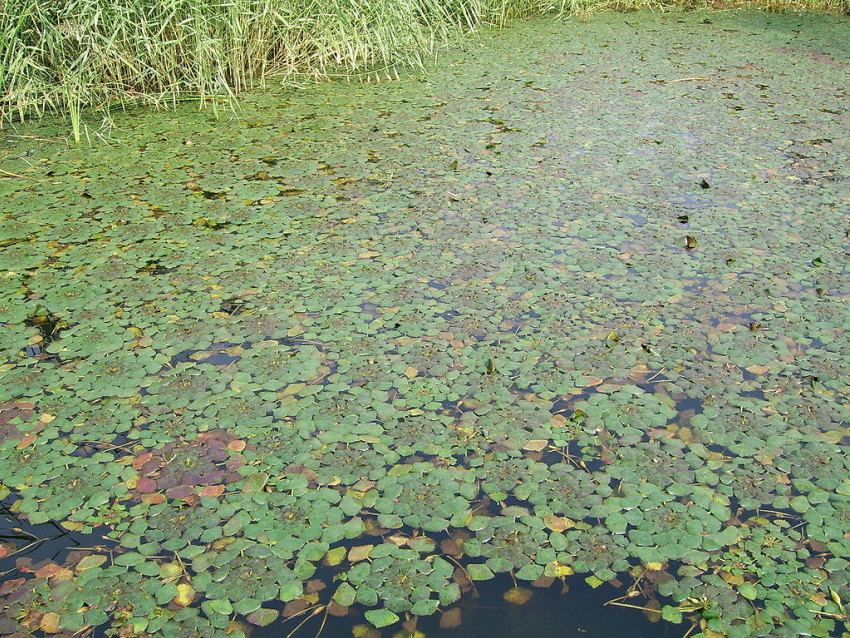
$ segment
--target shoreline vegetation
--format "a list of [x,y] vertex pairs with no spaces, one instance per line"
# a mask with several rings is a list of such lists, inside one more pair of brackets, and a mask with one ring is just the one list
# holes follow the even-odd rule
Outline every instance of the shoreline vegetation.
[[274,83],[341,78],[369,81],[395,78],[400,70],[422,67],[440,45],[483,28],[500,27],[513,19],[549,14],[569,17],[604,10],[630,11],[640,9],[679,11],[747,5],[775,11],[819,10],[850,14],[850,0],[771,0],[755,3],[724,3],[696,0],[299,0],[185,0],[109,2],[105,0],[0,0],[0,127],[53,113],[70,119],[76,142],[84,135],[83,112],[110,122],[112,111],[132,106],[174,107],[178,102],[195,101],[204,109],[234,108],[234,98],[244,91]]

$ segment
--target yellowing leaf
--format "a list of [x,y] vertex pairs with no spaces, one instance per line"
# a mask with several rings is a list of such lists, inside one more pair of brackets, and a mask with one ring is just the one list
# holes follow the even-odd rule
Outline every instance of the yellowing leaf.
[[160,579],[165,580],[170,580],[180,576],[183,571],[179,563],[173,562],[160,564],[159,575]]
[[46,633],[51,634],[59,632],[59,621],[60,617],[58,613],[54,612],[47,612],[42,617],[39,624],[39,628]]
[[369,625],[363,624],[357,624],[352,629],[353,638],[380,638],[381,634],[379,630]]
[[575,526],[575,522],[570,519],[565,517],[560,517],[552,514],[548,514],[543,517],[544,524],[553,531],[562,532]]
[[676,438],[686,443],[689,443],[694,441],[693,433],[691,429],[687,427],[680,427],[676,433]]
[[405,376],[412,379],[418,375],[419,371],[415,368],[411,366],[408,366],[404,371]]
[[193,587],[187,583],[181,583],[177,585],[178,593],[173,599],[173,602],[184,607],[190,605],[193,601],[195,595],[195,591]]
[[661,609],[662,607],[659,601],[655,599],[651,599],[646,602],[642,611],[644,615],[649,621],[654,623],[659,622],[662,618],[662,613]]
[[726,572],[721,572],[720,574],[722,579],[727,583],[731,585],[740,585],[744,583],[744,579],[742,575],[737,575]]
[[746,368],[746,370],[754,374],[760,375],[765,373],[769,371],[769,367],[762,365],[753,365]]
[[524,450],[533,451],[541,451],[545,449],[550,444],[548,439],[543,440],[532,440],[527,443],[523,448]]
[[364,545],[362,546],[358,546],[351,548],[348,554],[348,560],[353,563],[367,559],[374,546],[375,545]]
[[294,383],[289,385],[280,392],[279,394],[283,396],[290,396],[295,395],[299,393],[307,387],[306,383],[301,382],[299,383]]
[[229,450],[236,452],[240,452],[244,450],[246,446],[246,441],[240,439],[236,439],[229,442],[227,446]]
[[533,594],[532,590],[520,587],[514,587],[503,593],[503,599],[511,604],[522,605],[529,601]]
[[375,251],[367,251],[358,255],[359,258],[364,259],[375,257],[380,255],[382,253]]
[[212,543],[212,547],[217,551],[223,549],[236,540],[234,536],[226,536],[218,539]]
[[86,556],[77,563],[76,568],[78,572],[85,571],[92,568],[98,567],[107,561],[107,557],[103,555],[95,555]]
[[328,551],[325,555],[323,563],[328,566],[335,566],[340,564],[345,559],[346,553],[346,547],[338,547]]
[[66,568],[62,568],[51,576],[51,583],[55,584],[69,580],[73,577],[73,573],[70,569]]
[[550,577],[562,577],[574,574],[574,570],[571,566],[563,564],[557,561],[552,562],[547,564],[544,569],[544,575]]
[[809,594],[809,599],[817,605],[822,607],[828,603],[826,595],[822,592],[817,592],[813,594]]
[[551,427],[557,428],[564,427],[567,421],[566,417],[560,414],[556,414],[550,419],[550,423]]
[[243,484],[242,491],[244,493],[255,493],[262,492],[265,488],[269,479],[269,475],[264,472],[257,472],[247,477]]

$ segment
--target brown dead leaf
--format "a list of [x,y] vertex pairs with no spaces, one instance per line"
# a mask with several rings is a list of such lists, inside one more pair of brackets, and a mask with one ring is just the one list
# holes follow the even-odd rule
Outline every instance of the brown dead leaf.
[[532,440],[527,443],[523,448],[524,450],[533,451],[541,451],[545,449],[549,444],[549,439],[543,440]]
[[769,370],[768,366],[760,365],[751,365],[745,369],[753,374],[760,375],[767,373]]
[[199,496],[204,497],[217,497],[221,495],[225,490],[225,485],[213,485],[206,487],[199,492]]
[[439,622],[440,628],[447,629],[452,629],[461,625],[462,619],[462,610],[458,606],[445,611],[441,616]]
[[47,612],[42,617],[39,624],[39,628],[47,634],[59,633],[59,621],[60,617],[58,613],[54,612]]

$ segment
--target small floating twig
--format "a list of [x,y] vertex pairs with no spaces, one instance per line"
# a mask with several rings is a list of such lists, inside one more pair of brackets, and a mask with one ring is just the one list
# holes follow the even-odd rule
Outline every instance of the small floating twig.
[[817,610],[807,610],[816,615],[831,618],[842,620],[847,620],[848,616],[844,614],[840,614],[825,612]]
[[41,141],[54,142],[58,140],[54,139],[46,138],[36,136],[20,134],[5,133],[6,137],[11,137],[27,139],[31,139]]
[[657,609],[653,609],[648,607],[618,602],[616,602],[620,599],[614,599],[604,603],[604,605],[609,605],[609,604],[627,608],[639,610],[647,612],[661,613],[661,610]]
[[670,80],[661,80],[651,81],[650,84],[665,84],[682,82],[693,81],[709,81],[711,78],[703,77],[691,77],[687,78],[682,78]]
[[51,182],[48,180],[43,180],[30,177],[10,172],[0,169],[0,173],[6,176],[10,177],[26,179],[37,182],[42,183],[58,183],[56,182]]

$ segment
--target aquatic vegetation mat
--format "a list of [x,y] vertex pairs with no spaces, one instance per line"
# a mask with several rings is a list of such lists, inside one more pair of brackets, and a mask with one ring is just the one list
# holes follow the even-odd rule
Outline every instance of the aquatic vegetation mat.
[[697,12],[595,16],[585,21],[534,21],[484,36],[419,78],[378,85],[332,84],[247,97],[239,119],[215,122],[196,112],[127,114],[116,142],[66,149],[49,124],[4,137],[0,237],[0,494],[13,515],[98,539],[93,545],[34,564],[14,539],[0,543],[0,635],[246,636],[259,627],[333,615],[362,615],[357,636],[376,636],[382,626],[416,635],[415,618],[439,614],[444,627],[459,622],[458,601],[478,583],[511,574],[508,604],[523,604],[536,588],[583,578],[591,586],[620,581],[627,586],[621,601],[703,637],[830,635],[847,632],[850,489],[848,449],[850,178],[847,17]]

